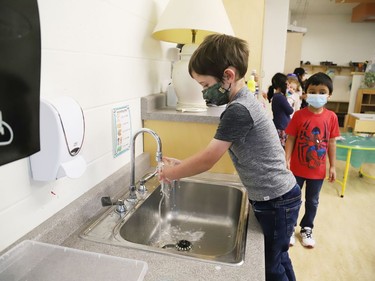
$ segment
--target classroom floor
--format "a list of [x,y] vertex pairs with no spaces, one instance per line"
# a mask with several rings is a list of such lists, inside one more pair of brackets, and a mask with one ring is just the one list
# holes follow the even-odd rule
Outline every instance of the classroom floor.
[[[344,198],[340,198],[341,185],[325,181],[320,196],[320,202],[313,232],[316,245],[314,249],[307,249],[300,244],[299,226],[296,230],[296,244],[289,251],[296,275],[297,280],[302,281],[328,280],[333,281],[350,281],[354,280],[367,281],[375,281],[375,179],[359,178],[357,169],[351,167]],[[337,161],[337,178],[343,177],[344,161]],[[375,177],[375,165],[367,164],[363,171]],[[304,211],[304,207],[302,204],[300,212],[300,218]],[[304,188],[302,192],[304,199]]]

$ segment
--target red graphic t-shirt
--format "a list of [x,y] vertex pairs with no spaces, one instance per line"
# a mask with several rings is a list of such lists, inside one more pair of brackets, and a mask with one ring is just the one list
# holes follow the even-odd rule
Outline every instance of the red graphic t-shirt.
[[337,117],[335,113],[324,108],[322,113],[316,115],[307,108],[296,111],[285,132],[289,135],[293,136],[296,138],[294,147],[291,155],[290,168],[294,175],[310,179],[324,179],[326,174],[326,157],[328,149],[329,140],[340,135]]

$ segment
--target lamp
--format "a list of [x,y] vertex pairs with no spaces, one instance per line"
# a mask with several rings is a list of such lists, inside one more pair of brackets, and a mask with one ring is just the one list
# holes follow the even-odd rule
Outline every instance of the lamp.
[[218,33],[230,35],[234,34],[223,4],[221,0],[170,0],[159,21],[153,32],[153,37],[158,40],[180,44],[184,44],[180,54],[181,59],[174,63],[172,73],[172,83],[175,90],[178,101],[177,102],[176,110],[183,111],[199,112],[208,110],[202,95],[202,87],[195,80],[191,78],[188,72],[188,66],[190,58],[193,53],[206,36],[210,34]]

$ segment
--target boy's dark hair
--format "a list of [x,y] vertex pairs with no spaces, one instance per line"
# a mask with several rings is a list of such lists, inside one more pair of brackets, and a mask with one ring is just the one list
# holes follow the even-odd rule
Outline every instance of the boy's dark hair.
[[276,73],[272,78],[271,83],[273,84],[268,88],[267,97],[267,98],[270,103],[272,99],[274,94],[274,90],[275,90],[278,88],[280,88],[281,92],[285,95],[286,94],[287,86],[287,77],[285,74],[281,73]]
[[301,76],[305,74],[306,72],[304,68],[298,67],[299,68],[295,68],[293,73],[297,75],[297,76]]
[[189,63],[189,72],[191,76],[193,71],[200,75],[209,75],[215,77],[221,81],[223,80],[224,70],[231,66],[237,70],[236,78],[237,80],[243,78],[247,72],[248,64],[249,51],[247,42],[245,40],[232,36],[220,34],[214,34],[206,37],[199,47],[193,54]]
[[[305,90],[305,81],[302,81],[302,76],[307,73],[304,68],[300,67],[296,68],[295,67],[293,74],[296,74],[299,82],[301,86],[303,93]],[[304,99],[303,101],[305,101]]]
[[305,85],[305,89],[307,90],[310,85],[318,86],[319,85],[326,85],[329,90],[329,95],[331,95],[333,91],[333,83],[330,77],[326,74],[322,72],[319,72],[312,75],[312,76],[308,78]]

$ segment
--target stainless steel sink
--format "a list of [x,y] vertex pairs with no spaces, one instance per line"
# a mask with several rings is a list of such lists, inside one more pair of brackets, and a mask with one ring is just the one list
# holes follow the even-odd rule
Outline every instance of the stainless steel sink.
[[82,237],[91,240],[134,248],[187,258],[234,265],[241,265],[244,257],[248,212],[248,200],[245,188],[239,184],[228,183],[212,180],[183,179],[173,188],[165,187],[167,195],[162,199],[161,187],[157,180],[153,179],[148,184],[149,193],[123,216],[118,215],[112,208],[82,233]]

